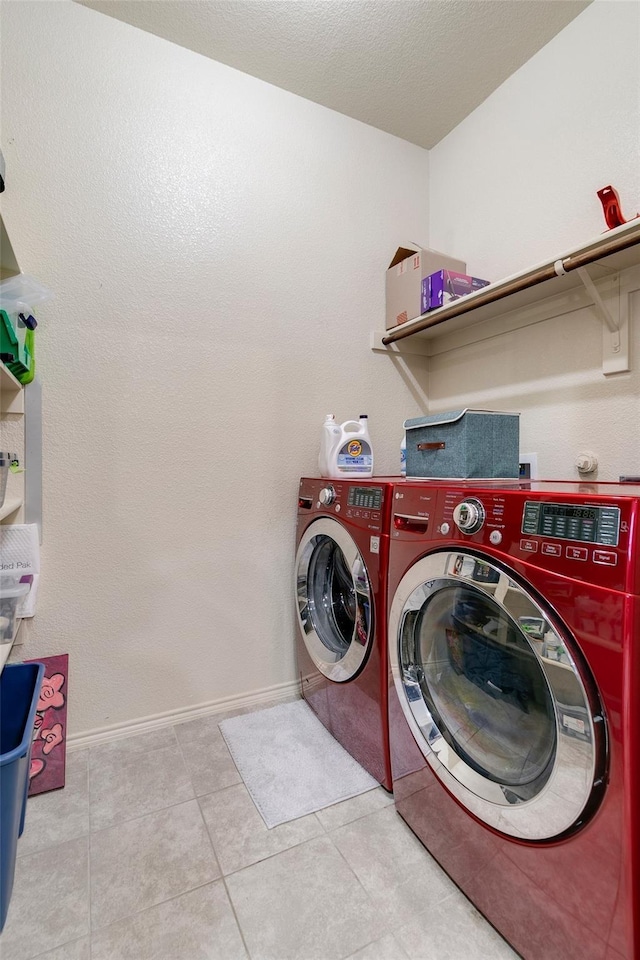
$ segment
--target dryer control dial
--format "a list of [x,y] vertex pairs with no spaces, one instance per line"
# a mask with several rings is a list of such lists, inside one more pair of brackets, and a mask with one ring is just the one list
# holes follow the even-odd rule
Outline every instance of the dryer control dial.
[[472,534],[476,532],[483,526],[486,515],[483,504],[478,500],[474,498],[470,498],[460,503],[454,508],[453,515],[454,522],[463,533]]
[[336,494],[335,490],[332,486],[328,486],[321,489],[319,493],[319,499],[322,504],[326,506],[330,505],[334,502],[336,498]]

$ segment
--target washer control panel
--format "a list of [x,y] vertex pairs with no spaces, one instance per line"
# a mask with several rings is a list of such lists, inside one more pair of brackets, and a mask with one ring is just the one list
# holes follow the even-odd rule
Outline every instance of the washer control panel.
[[472,534],[480,530],[484,523],[486,516],[486,511],[481,501],[475,498],[469,498],[456,505],[453,512],[453,519],[455,524],[463,533]]
[[620,508],[613,506],[599,506],[587,504],[555,503],[536,501],[526,501],[523,510],[521,532],[528,535],[540,535],[548,538],[577,541],[613,546],[618,546],[620,528]]
[[631,492],[626,485],[561,482],[522,482],[464,481],[458,482],[406,481],[395,485],[391,531],[392,543],[423,544],[424,551],[466,548],[478,555],[484,550],[509,565],[520,563],[552,573],[640,596],[640,485]]

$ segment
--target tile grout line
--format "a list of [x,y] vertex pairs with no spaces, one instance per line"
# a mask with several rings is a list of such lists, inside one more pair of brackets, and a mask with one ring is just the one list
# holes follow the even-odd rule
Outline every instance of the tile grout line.
[[[60,944],[56,947],[52,948],[54,950],[58,950],[63,947],[67,947],[74,944],[79,943],[85,938],[84,934],[82,937],[77,937],[73,939]],[[30,960],[41,960],[50,956],[51,950],[49,947],[44,953],[39,953],[34,957],[28,959]],[[89,945],[90,947],[90,940]]]
[[[189,782],[194,793],[193,797],[144,813],[132,818],[117,821],[109,826],[92,829],[90,816],[89,854],[89,960],[91,960],[93,953],[93,932],[99,934],[116,924],[122,923],[149,910],[166,903],[216,882],[216,880],[209,880],[165,899],[149,905],[124,916],[116,919],[94,931],[91,919],[91,889],[90,885],[91,869],[91,839],[94,835],[146,818],[189,803],[197,802],[190,774],[186,767],[180,744],[174,731],[175,742]],[[88,786],[90,814],[91,814],[90,767],[89,756],[88,761]],[[220,868],[215,851],[211,843],[215,862],[220,871]],[[204,820],[198,803],[199,816]],[[91,752],[91,746],[87,750]]]
[[[194,795],[186,800],[182,800],[137,816],[129,820],[121,820],[111,825],[93,830],[91,816],[93,795],[96,785],[96,778],[91,776],[91,747],[87,748],[86,773],[86,786],[88,813],[87,855],[86,874],[88,906],[88,958],[94,957],[93,944],[93,936],[101,936],[111,929],[131,921],[149,911],[189,895],[208,886],[212,886],[221,880],[224,888],[228,906],[235,921],[242,944],[248,958],[252,958],[230,891],[227,880],[239,873],[249,869],[258,864],[274,858],[323,837],[328,837],[332,847],[346,864],[350,874],[354,876],[365,895],[365,900],[375,909],[375,902],[360,880],[358,875],[338,846],[334,838],[337,831],[380,813],[389,806],[393,807],[393,802],[377,809],[361,813],[352,819],[331,827],[324,824],[320,816],[322,810],[311,813],[319,825],[317,836],[301,840],[283,849],[263,857],[255,862],[239,868],[225,875],[221,868],[211,829],[204,816],[202,804],[207,797],[214,797],[242,785],[251,798],[239,771],[240,782],[236,784],[231,784],[201,796],[195,796],[194,778],[187,766],[184,753],[174,725],[173,729],[178,756],[183,764],[185,775]],[[200,818],[206,830],[215,863],[219,871],[219,877],[213,880],[208,880],[160,901],[140,908],[134,912],[114,920],[104,926],[94,930],[92,919],[92,891],[91,887],[92,871],[92,839],[106,830],[110,830],[116,827],[121,828],[126,824],[168,811],[192,802],[197,801]],[[358,947],[355,953],[368,948],[382,938],[388,936],[396,938],[396,934],[404,925],[392,927],[393,919],[389,917],[389,924],[385,923],[384,928],[376,938]],[[56,946],[54,950],[63,949],[73,944],[80,944],[84,938],[84,933]],[[445,894],[437,902],[440,906],[456,895],[455,890]],[[331,960],[348,960],[354,956],[353,952],[343,957],[338,947],[338,954]],[[73,841],[67,840],[52,844],[47,849],[51,849]],[[501,935],[480,912],[480,917],[504,940]],[[446,873],[427,849],[426,852],[442,872]],[[48,951],[32,959],[44,958],[48,955]],[[471,907],[476,906],[466,898]],[[368,931],[364,929],[363,934],[369,936]],[[406,828],[415,837],[411,828]],[[351,801],[340,801],[347,804]],[[35,851],[39,855],[43,851]],[[186,742],[185,749],[190,745]],[[510,947],[507,940],[503,941]],[[235,769],[235,763],[231,757]]]
[[[214,879],[199,883],[189,889],[173,895],[154,903],[135,910],[134,912],[115,919],[95,930],[96,935],[101,935],[111,928],[127,922],[148,912],[162,906],[189,895],[197,891],[220,882],[223,878],[219,877]],[[33,960],[38,960],[38,958],[33,958]]]
[[[158,901],[139,908],[133,912],[117,918],[106,924],[97,928],[94,932],[99,935],[111,927],[126,922],[151,910],[190,894],[197,890],[201,889],[214,884],[223,879],[220,871],[220,876],[197,884],[187,889]],[[211,843],[212,851],[216,865],[220,870],[220,866],[212,843]],[[200,810],[199,811],[201,816],[210,842],[211,842],[206,824]],[[180,803],[162,809],[165,810],[184,804]],[[189,799],[188,803],[194,802]]]
[[[227,876],[232,876],[240,872],[248,867],[243,867],[226,875],[224,873],[219,862],[209,827],[203,814],[200,802],[201,797],[197,797],[198,806],[209,837],[214,854],[220,870],[222,880],[227,898],[238,929],[243,946],[249,959],[251,960],[252,955],[245,938],[245,935],[237,913],[236,908],[227,883]],[[240,782],[253,802],[253,798],[247,788],[241,773],[238,768],[225,740],[224,741],[232,761],[240,778]],[[213,795],[237,787],[239,784],[233,784],[224,788],[220,791],[214,791],[213,794],[206,794],[202,796]],[[258,861],[259,863],[279,854],[272,854]],[[317,817],[321,830],[325,832],[324,826]],[[300,846],[305,841],[301,841],[301,843],[295,844],[294,847]],[[250,864],[249,867],[254,866],[256,864]]]
[[[221,880],[223,884],[229,905],[237,927],[244,948],[248,957],[251,958],[251,956],[240,921],[227,884],[227,876],[232,876],[255,865],[251,864],[233,871],[227,875],[223,873],[208,825],[204,817],[200,801],[207,796],[214,796],[238,786],[240,784],[231,784],[218,791],[214,791],[201,797],[195,795],[195,788],[192,777],[185,760],[181,742],[177,736],[174,724],[172,728],[174,738],[185,772],[194,794],[192,798],[164,807],[159,810],[154,810],[126,820],[121,820],[111,825],[93,830],[90,825],[90,840],[93,833],[97,834],[121,825],[125,823],[131,823],[156,813],[189,803],[195,800],[198,805],[198,810],[209,839],[214,859],[220,874],[219,878],[198,885],[136,911],[124,917],[119,918],[101,928],[96,933],[106,930],[110,927],[124,922],[149,910],[177,899],[199,889]],[[344,861],[362,889],[367,900],[372,903],[368,893],[361,884],[359,879],[331,838],[332,845]],[[328,836],[332,832],[331,828],[326,827],[317,815],[318,811],[314,811],[312,814],[319,825],[320,831],[317,837]],[[244,787],[250,797],[251,796],[229,750],[229,755],[240,778],[240,782]],[[256,862],[263,862],[276,856],[285,851],[278,851]],[[302,840],[286,849],[293,849],[311,841]],[[91,940],[94,931],[91,922],[91,912],[90,916],[90,950],[92,949]],[[356,821],[362,819],[369,814],[364,814],[355,818]],[[88,761],[88,769],[91,766]],[[333,830],[339,828],[334,826]]]
[[197,797],[190,797],[188,799],[169,804],[165,806],[153,809],[130,818],[119,820],[106,826],[91,830],[91,836],[103,833],[137,821],[162,813],[175,807],[184,806],[185,804],[192,803],[198,799]]
[[[216,863],[218,867],[228,903],[235,921],[242,944],[247,956],[250,960],[251,956],[232,898],[219,860],[211,832],[203,813],[200,801],[200,797],[196,797],[199,812],[209,840]],[[178,741],[180,752],[184,763],[184,756],[179,741]],[[227,790],[238,785],[231,785],[222,790]],[[193,787],[193,782],[190,775],[191,782]],[[231,758],[235,765],[235,761]]]
[[[332,844],[332,845],[355,878],[358,884],[362,890],[367,900],[371,905],[374,912],[376,912],[376,905],[369,893],[360,880],[360,879],[354,869],[335,842],[331,834],[327,834],[328,838]],[[385,922],[385,930],[383,935],[389,934],[393,934],[394,930]]]
[[[180,755],[180,759],[183,765],[186,780],[190,785],[193,795],[183,800],[137,814],[132,817],[124,817],[106,825],[93,828],[91,817],[91,807],[90,810],[90,834],[99,833],[106,830],[111,829],[125,823],[130,823],[145,817],[197,799],[193,785],[192,779],[186,766],[181,748],[177,737],[175,737],[175,745]],[[171,750],[172,746],[170,745],[161,749]],[[87,747],[88,753],[93,748]],[[130,759],[135,761],[135,754]],[[133,736],[126,739],[136,739]],[[141,733],[140,737],[146,735]]]
[[[118,827],[125,823],[131,823],[176,807],[195,802],[210,843],[213,856],[220,875],[219,877],[196,885],[186,890],[119,918],[94,931],[91,920],[90,864],[89,868],[89,936],[90,958],[92,954],[92,938],[94,933],[101,933],[113,925],[123,923],[152,909],[177,899],[194,891],[215,883],[221,880],[247,956],[251,956],[247,947],[241,927],[222,872],[211,836],[200,806],[199,799],[195,794],[192,778],[187,767],[181,745],[172,726],[179,754],[185,769],[185,773],[195,795],[186,800],[124,820],[120,820],[108,826],[92,830],[90,817],[89,851],[91,846],[91,836]],[[90,767],[88,760],[88,777]]]
[[[90,823],[90,792],[89,759],[87,755],[86,773],[87,801],[89,820],[89,830],[86,836],[79,836],[70,838],[53,843],[29,853],[23,855],[20,859],[26,860],[36,856],[40,857],[45,852],[72,843],[86,839],[87,845],[87,860],[86,875],[87,887],[86,891],[87,909],[87,931],[79,936],[75,936],[56,945],[53,949],[59,949],[80,941],[86,937],[89,945],[89,960],[91,960],[91,908],[90,865],[91,830]],[[40,957],[45,957],[49,951],[48,949],[43,953],[37,955],[31,959],[36,960]]]
[[[240,922],[235,909],[217,853],[209,827],[203,814],[199,796],[195,796],[199,814],[207,834],[215,861],[218,868],[229,906],[236,924],[243,947],[249,960],[251,957]],[[180,741],[175,730],[175,724],[172,728],[178,746],[179,752],[193,790],[195,795],[195,786],[186,762]]]

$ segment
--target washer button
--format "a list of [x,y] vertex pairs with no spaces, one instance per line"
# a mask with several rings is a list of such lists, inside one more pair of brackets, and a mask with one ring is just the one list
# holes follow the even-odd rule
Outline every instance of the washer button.
[[502,533],[498,530],[493,530],[491,533],[489,538],[491,543],[494,545],[499,545],[502,541]]
[[542,545],[542,554],[552,556],[562,556],[562,549],[560,545],[552,543],[544,542]]
[[565,552],[565,556],[569,559],[584,561],[588,561],[588,551],[586,548],[576,547],[566,547]]
[[441,534],[446,535],[448,534],[450,530],[450,526],[447,522],[443,522],[440,526],[439,530]]

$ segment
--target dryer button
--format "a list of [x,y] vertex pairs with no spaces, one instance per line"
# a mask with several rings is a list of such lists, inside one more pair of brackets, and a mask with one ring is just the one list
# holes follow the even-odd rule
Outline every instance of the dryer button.
[[489,538],[491,543],[494,545],[499,545],[502,541],[502,536],[501,532],[497,530],[493,530],[491,533]]
[[440,525],[439,530],[442,535],[446,535],[448,534],[450,530],[450,525],[446,522],[444,522]]
[[617,565],[617,554],[611,551],[595,550],[593,552],[593,561],[600,564],[613,565]]

